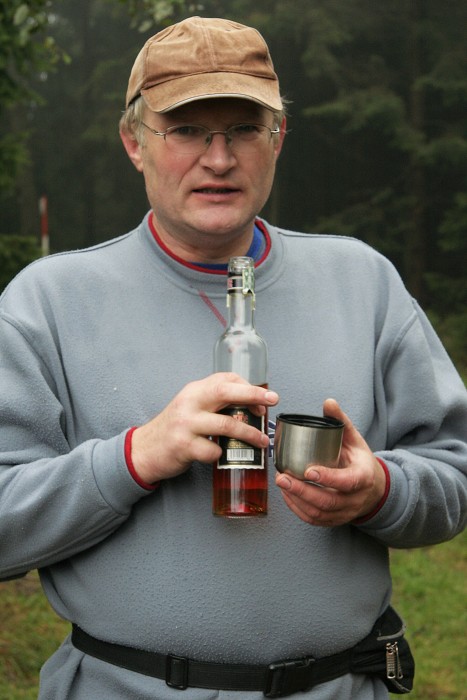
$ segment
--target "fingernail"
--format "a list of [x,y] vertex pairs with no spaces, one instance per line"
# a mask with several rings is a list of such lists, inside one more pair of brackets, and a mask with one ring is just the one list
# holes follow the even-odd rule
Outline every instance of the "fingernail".
[[304,475],[306,480],[310,481],[317,482],[320,480],[320,473],[318,472],[314,469],[311,468],[306,470]]
[[289,478],[284,476],[279,479],[278,484],[281,488],[285,490],[289,490],[290,489],[292,484]]
[[267,391],[265,395],[265,399],[269,402],[277,402],[279,398],[279,397],[277,393],[272,391]]

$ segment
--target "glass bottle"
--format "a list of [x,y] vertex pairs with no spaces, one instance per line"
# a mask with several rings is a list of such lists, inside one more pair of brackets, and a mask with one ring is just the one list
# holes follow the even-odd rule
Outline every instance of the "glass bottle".
[[[218,340],[214,348],[214,371],[235,372],[252,384],[267,387],[268,356],[266,343],[256,330],[254,324],[255,295],[254,286],[254,260],[248,257],[235,257],[230,259],[228,267],[227,290],[227,305],[229,316],[227,328]],[[214,465],[213,478],[213,511],[215,515],[229,517],[262,516],[267,515],[267,484],[268,448],[257,448],[232,438],[220,436],[218,440],[222,450],[221,459]],[[247,406],[230,406],[223,411],[242,421],[250,423],[267,434],[267,413],[263,416],[257,416],[251,412]]]

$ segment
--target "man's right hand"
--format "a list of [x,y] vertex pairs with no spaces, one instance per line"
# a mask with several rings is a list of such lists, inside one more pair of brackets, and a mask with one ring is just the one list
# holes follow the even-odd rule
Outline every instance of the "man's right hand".
[[193,461],[212,463],[219,458],[222,449],[209,436],[228,436],[249,443],[257,447],[267,447],[269,443],[268,437],[255,428],[218,412],[230,405],[246,405],[259,415],[264,414],[267,407],[277,404],[279,399],[277,393],[249,383],[234,373],[215,373],[203,379],[189,383],[176,395],[163,411],[147,423],[135,430],[132,437],[131,456],[134,468],[140,479],[149,484],[179,475],[188,469]]

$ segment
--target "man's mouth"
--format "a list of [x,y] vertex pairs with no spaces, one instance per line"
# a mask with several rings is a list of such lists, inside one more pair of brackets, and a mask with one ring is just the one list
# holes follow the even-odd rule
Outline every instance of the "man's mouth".
[[204,188],[195,189],[194,192],[202,194],[211,194],[215,195],[230,194],[239,191],[232,188],[221,188],[208,187]]

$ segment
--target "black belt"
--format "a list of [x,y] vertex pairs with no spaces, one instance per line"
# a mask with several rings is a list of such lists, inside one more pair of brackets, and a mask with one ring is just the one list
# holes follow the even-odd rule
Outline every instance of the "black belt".
[[282,697],[300,691],[305,691],[321,683],[333,680],[351,671],[352,650],[347,650],[337,654],[319,659],[311,657],[276,662],[266,666],[202,662],[170,654],[166,655],[102,641],[91,636],[74,624],[71,638],[74,646],[85,653],[104,661],[132,671],[163,680],[171,687],[182,690],[191,687],[243,691],[262,691],[267,698]]
[[297,659],[279,661],[263,666],[198,661],[171,654],[166,655],[111,643],[94,638],[73,624],[71,639],[74,646],[85,653],[111,664],[152,677],[164,680],[168,686],[182,690],[191,687],[239,691],[261,691],[268,698],[284,697],[300,691],[307,691],[317,685],[334,680],[348,673],[355,673],[378,676],[393,694],[406,694],[413,687],[414,661],[407,640],[403,637],[405,627],[401,619],[393,608],[388,607],[381,617],[376,621],[370,634],[352,648],[333,655],[317,659],[310,656]]

